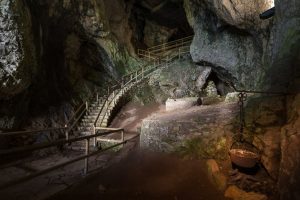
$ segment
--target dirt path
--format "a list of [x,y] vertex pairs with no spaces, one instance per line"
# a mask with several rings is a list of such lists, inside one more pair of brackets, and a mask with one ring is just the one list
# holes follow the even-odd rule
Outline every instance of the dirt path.
[[113,199],[132,200],[151,200],[191,200],[195,199],[200,200],[220,200],[224,199],[223,194],[215,189],[208,179],[204,168],[205,164],[201,161],[183,160],[175,156],[159,153],[142,152],[137,150],[129,155],[126,159],[108,169],[101,172],[96,175],[85,180],[78,185],[73,187],[58,194],[48,200],[75,200],[79,199],[100,200],[115,200]]
[[137,132],[137,127],[138,129],[141,125],[142,120],[148,117],[154,113],[163,113],[165,109],[165,107],[166,106],[155,103],[144,106],[140,104],[132,102],[130,102],[122,108],[118,114],[114,119],[111,124],[110,127],[120,128],[124,128],[126,133],[127,132]]
[[[175,156],[167,154],[148,152],[142,151],[138,147],[121,161],[107,169],[100,172],[84,180],[80,183],[48,199],[51,200],[73,200],[80,199],[99,200],[97,199],[108,200],[120,199],[124,200],[128,199],[133,200],[147,199],[156,200],[174,200],[187,199],[191,200],[195,199],[202,200],[220,200],[225,199],[222,193],[216,190],[207,177],[205,165],[202,161],[188,160],[184,160]],[[142,120],[150,116],[157,115],[165,115],[165,109],[163,105],[155,104],[144,106],[134,103],[128,103],[119,113],[113,121],[110,127],[117,127],[124,128],[127,133],[136,132],[138,127],[140,127]]]

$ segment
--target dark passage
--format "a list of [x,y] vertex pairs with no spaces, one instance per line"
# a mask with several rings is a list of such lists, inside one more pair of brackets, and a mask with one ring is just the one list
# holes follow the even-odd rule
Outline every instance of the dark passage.
[[137,150],[119,163],[104,171],[85,180],[78,185],[64,191],[49,199],[50,200],[69,200],[81,199],[98,200],[129,199],[133,200],[138,199],[184,200],[190,200],[194,199],[201,200],[220,200],[224,199],[223,194],[216,190],[214,186],[209,181],[205,172],[205,163],[199,161],[183,160],[177,157],[160,153],[156,153],[142,152]]

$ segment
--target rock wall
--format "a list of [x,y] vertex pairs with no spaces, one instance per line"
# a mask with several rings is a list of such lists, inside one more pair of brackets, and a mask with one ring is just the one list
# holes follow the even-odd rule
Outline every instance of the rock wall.
[[[155,115],[147,118],[142,121],[140,141],[140,147],[160,152],[173,152],[186,145],[185,142],[192,139],[201,137],[201,150],[203,151],[200,156],[203,158],[215,158],[220,155],[223,159],[228,157],[228,145],[230,142],[227,137],[231,135],[232,130],[234,129],[233,125],[234,119],[238,111],[236,103],[232,104],[223,104],[207,106],[197,106],[187,109],[178,109],[178,110]],[[217,143],[219,142],[224,143],[222,147]]]
[[[52,108],[57,108],[56,115],[60,115],[60,106],[75,107],[80,101],[91,95],[94,90],[103,88],[108,80],[115,79],[123,73],[136,67],[138,62],[133,56],[135,55],[131,41],[131,30],[129,24],[130,13],[132,2],[127,2],[120,0],[114,2],[106,0],[84,2],[80,1],[59,0],[51,1],[38,1],[6,0],[1,2],[0,19],[1,23],[0,46],[0,129],[17,129],[21,127],[34,126],[36,120],[45,126],[50,126],[45,122],[41,123],[40,119],[44,115],[47,122],[50,113],[55,113]],[[72,113],[72,109],[67,109],[64,117],[57,119],[59,127]]]
[[241,88],[255,89],[259,84],[260,79],[264,74],[266,64],[265,59],[268,55],[267,51],[269,43],[269,30],[272,20],[263,21],[259,19],[259,13],[271,7],[270,1],[241,1],[237,0],[231,1],[225,0],[207,1],[185,0],[185,9],[190,25],[193,27],[195,35],[190,49],[193,61],[197,63],[206,62],[212,66],[214,71],[218,72],[223,79],[234,84]]

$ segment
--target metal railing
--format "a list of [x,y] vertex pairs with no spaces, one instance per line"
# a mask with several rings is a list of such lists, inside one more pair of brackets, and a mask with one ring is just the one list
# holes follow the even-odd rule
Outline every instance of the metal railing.
[[[8,155],[17,154],[21,152],[31,152],[47,148],[54,147],[61,145],[69,144],[80,141],[85,141],[85,155],[81,156],[57,165],[51,167],[20,178],[10,181],[0,185],[0,190],[27,181],[36,177],[47,173],[65,166],[76,162],[84,159],[84,174],[87,174],[89,166],[88,159],[90,157],[108,150],[118,146],[122,145],[131,140],[137,137],[138,135],[128,140],[124,140],[124,129],[115,129],[111,128],[106,130],[105,128],[106,132],[98,133],[94,135],[83,136],[66,140],[67,139],[63,139],[52,142],[45,143],[34,145],[24,146],[24,147],[5,150],[0,151],[0,156]],[[89,143],[91,138],[98,137],[117,132],[121,132],[121,140],[114,140],[118,143],[104,149],[100,150],[90,153],[90,147]],[[104,130],[101,127],[100,129]]]
[[[116,88],[111,93],[107,95],[103,101],[101,102],[102,104],[101,108],[93,124],[93,134],[96,135],[97,129],[98,128],[97,123],[101,126],[105,118],[108,120],[110,116],[110,112],[109,108],[113,108],[116,104],[116,98],[118,95],[122,95],[126,92],[126,88],[130,89],[132,87],[148,76],[154,71],[160,67],[168,65],[174,58],[180,58],[184,54],[189,53],[189,45],[186,45],[186,41],[190,38],[186,38],[179,41],[175,41],[176,48],[168,51],[169,53],[163,56],[159,56],[149,53],[147,55],[146,59],[149,60],[148,63],[142,66],[137,70],[124,75],[118,85],[114,86]],[[96,146],[96,142],[97,138],[95,136],[94,140],[94,146]]]
[[[180,58],[184,54],[189,53],[189,46],[191,37],[187,37],[179,40],[153,47],[146,50],[140,50],[148,62],[137,70],[129,73],[123,76],[120,81],[113,81],[117,84],[108,84],[106,93],[103,97],[99,98],[99,92],[95,92],[90,98],[78,106],[72,117],[67,121],[64,127],[54,128],[48,128],[39,130],[21,131],[1,133],[0,136],[17,136],[29,134],[36,134],[48,131],[64,131],[65,135],[65,139],[61,139],[51,142],[19,147],[17,148],[0,151],[0,156],[9,155],[22,152],[29,152],[60,145],[69,144],[74,142],[84,140],[86,141],[85,148],[85,155],[50,168],[5,184],[0,186],[0,189],[22,182],[72,163],[85,159],[85,168],[84,172],[87,173],[88,169],[88,157],[120,145],[126,143],[124,140],[124,129],[116,129],[101,127],[102,124],[106,116],[109,117],[109,106],[112,104],[116,105],[116,98],[118,95],[122,95],[128,90],[149,76],[157,69],[168,65],[176,58]],[[68,137],[70,133],[79,122],[83,115],[88,113],[90,102],[94,100],[99,104],[102,104],[101,108],[93,125],[93,134],[91,135],[72,138]],[[94,139],[94,146],[96,146],[97,137],[99,141],[117,142],[119,143],[103,150],[90,153],[90,139]],[[121,139],[119,140],[104,139],[98,138],[106,134],[114,133],[116,132],[121,132]],[[97,133],[98,130],[109,130],[103,133]],[[158,55],[161,51],[165,54]],[[100,126],[96,125],[100,122]]]
[[176,40],[166,43],[154,46],[149,48],[145,50],[138,50],[138,54],[139,56],[144,58],[153,59],[153,57],[165,55],[163,54],[169,51],[171,51],[180,47],[186,46],[190,46],[192,42],[193,36],[190,36],[186,37]]

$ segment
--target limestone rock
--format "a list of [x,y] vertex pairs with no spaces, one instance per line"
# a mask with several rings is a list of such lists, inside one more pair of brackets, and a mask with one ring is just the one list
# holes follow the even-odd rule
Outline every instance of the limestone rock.
[[216,86],[214,82],[213,81],[209,81],[207,87],[206,86],[205,91],[208,97],[213,97],[218,96],[218,94]]
[[260,126],[279,126],[284,124],[286,119],[285,116],[285,98],[281,96],[273,97],[275,96],[265,96],[263,97],[251,98],[247,104],[245,108],[246,117],[245,118],[247,124],[252,124],[252,123],[256,124]]
[[190,98],[185,98],[169,99],[166,102],[166,111],[171,111],[183,109],[187,109],[192,107],[198,105],[199,99],[198,97],[188,97]]
[[202,90],[207,81],[207,79],[211,73],[211,71],[212,71],[210,67],[203,67],[202,66],[203,70],[199,76],[198,77],[196,81],[196,86],[200,92]]
[[31,30],[32,26],[31,17],[28,6],[26,2],[18,1],[4,0],[0,2],[0,99],[7,99],[27,89],[32,80],[31,79],[35,74],[36,68],[35,51],[35,47]]
[[[185,0],[185,8],[190,24],[193,27],[195,35],[190,50],[194,62],[199,63],[204,62],[209,63],[213,70],[222,75],[224,80],[233,83],[237,83],[239,87],[256,88],[264,70],[260,67],[263,63],[262,56],[266,53],[268,45],[268,33],[264,34],[269,23],[258,19],[259,12],[269,7],[266,2],[242,1],[237,0],[231,1],[226,0],[206,1],[199,1]],[[240,30],[238,32],[236,28]]]
[[176,31],[176,29],[171,29],[160,25],[152,21],[146,20],[146,24],[144,30],[144,43],[149,47],[162,44],[168,42],[168,40]]
[[281,156],[280,143],[281,143],[280,138],[280,129],[279,127],[275,128],[268,128],[265,133],[261,136],[257,136],[261,139],[258,141],[254,140],[258,146],[263,142],[263,147],[262,152],[261,161],[263,165],[274,180],[277,180],[278,178],[279,169]]
[[228,93],[225,98],[225,102],[238,102],[239,100],[239,96],[238,98],[239,93],[237,92],[230,92],[232,93]]
[[181,110],[181,112],[173,111],[151,116],[143,120],[142,122],[140,138],[140,146],[149,150],[165,152],[172,152],[178,148],[182,149],[183,154],[196,150],[195,155],[198,158],[228,159],[228,143],[224,134],[230,134],[231,130],[223,129],[226,125],[231,123],[237,113],[237,104],[218,104],[220,105],[206,106],[197,106],[189,109]]
[[265,200],[269,199],[265,195],[252,192],[246,192],[242,190],[235,186],[229,186],[226,190],[224,196],[230,198],[234,200]]
[[298,188],[300,184],[300,156],[299,152],[300,142],[300,120],[299,116],[300,108],[299,101],[300,103],[300,95],[298,94],[294,99],[291,105],[291,109],[290,114],[291,120],[286,126],[282,127],[281,134],[281,160],[279,174],[279,185],[281,197],[283,199],[291,200],[294,199],[299,199],[300,195]]
[[208,175],[210,179],[216,186],[219,190],[225,190],[227,185],[227,179],[225,175],[221,172],[218,165],[216,161],[212,159],[208,159],[206,163],[207,164],[208,174]]

